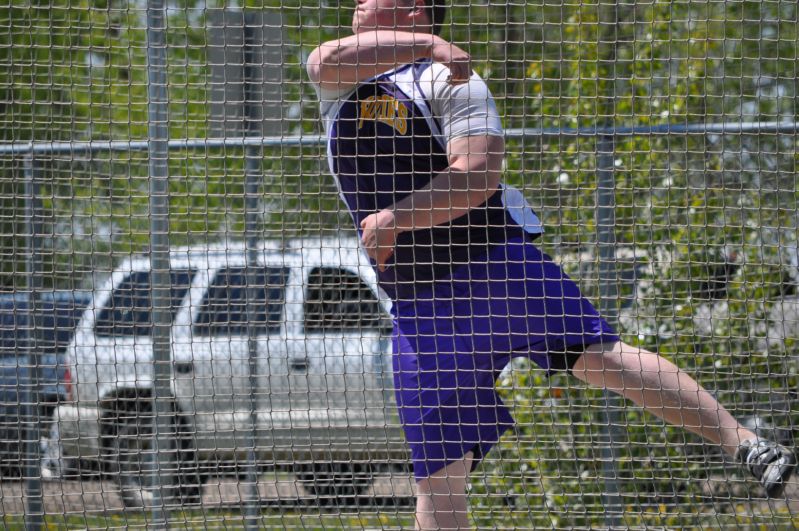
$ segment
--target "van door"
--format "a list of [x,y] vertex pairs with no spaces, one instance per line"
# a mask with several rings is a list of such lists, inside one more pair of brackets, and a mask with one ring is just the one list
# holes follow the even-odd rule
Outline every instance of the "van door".
[[[76,337],[77,372],[81,402],[89,397],[102,399],[121,388],[136,388],[149,386],[153,380],[151,331],[152,325],[151,276],[149,270],[138,270],[111,282],[112,293],[100,310],[94,325],[93,336],[88,344],[80,342],[85,340],[84,336]],[[192,282],[195,270],[187,268],[173,268],[170,272],[170,309],[173,321]],[[171,342],[173,360],[175,356],[175,344]],[[93,391],[90,386],[97,386]]]
[[[390,330],[390,325],[377,297],[354,270],[345,267],[320,266],[305,269],[305,296],[303,304],[303,342],[290,342],[289,359],[291,405],[294,412],[304,412],[309,427],[328,427],[335,433],[338,428],[342,437],[348,436],[343,432],[351,428],[365,427],[370,417],[383,419],[381,379],[384,359],[382,355],[386,345],[386,329]],[[374,405],[381,409],[372,411]]]
[[[281,267],[257,266],[250,272],[253,282],[249,285],[247,268],[242,265],[222,267],[216,271],[198,308],[192,330],[192,345],[194,357],[195,393],[198,399],[196,415],[208,419],[203,423],[213,427],[214,447],[220,450],[232,450],[243,440],[241,432],[249,429],[252,393],[259,407],[263,402],[263,394],[280,391],[280,386],[287,387],[284,379],[270,379],[270,365],[267,356],[286,359],[285,342],[281,340],[287,271]],[[251,326],[258,360],[255,389],[251,389],[249,363],[250,355],[248,337]],[[248,315],[248,295],[252,296],[253,316]]]

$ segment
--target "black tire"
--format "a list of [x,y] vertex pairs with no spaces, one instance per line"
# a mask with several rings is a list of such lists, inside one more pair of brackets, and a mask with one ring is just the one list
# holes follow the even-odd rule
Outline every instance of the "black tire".
[[[119,409],[107,417],[105,422],[106,442],[106,469],[117,483],[124,506],[129,509],[145,509],[153,506],[156,491],[151,484],[152,471],[157,465],[153,442],[153,409],[150,401],[138,400],[133,403],[126,403],[127,407]],[[163,475],[171,478],[168,484],[161,487],[164,505],[190,504],[200,502],[202,483],[198,470],[194,445],[186,427],[188,423],[176,412],[171,418],[165,439],[169,446],[164,449],[168,458],[168,467]]]
[[[23,407],[19,404],[0,404],[0,479],[24,479],[27,474],[27,468],[32,458],[28,453],[27,440],[28,435],[25,426],[33,422],[40,422],[40,435],[44,436],[49,429],[55,407],[43,401],[38,413],[34,413],[34,418],[23,418]],[[40,462],[35,467],[37,476],[42,462]]]
[[361,494],[373,483],[373,469],[368,463],[361,463],[333,461],[321,462],[305,463],[295,466],[295,473],[298,481],[305,491],[316,498],[319,505],[332,505],[350,500]]

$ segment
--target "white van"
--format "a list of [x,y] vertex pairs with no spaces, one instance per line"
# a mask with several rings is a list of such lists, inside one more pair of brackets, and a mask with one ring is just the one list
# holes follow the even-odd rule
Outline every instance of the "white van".
[[[244,462],[252,449],[260,464],[291,467],[308,489],[319,495],[352,495],[368,483],[370,464],[406,459],[406,449],[396,413],[391,380],[391,323],[388,311],[390,302],[380,297],[374,272],[354,239],[290,240],[284,248],[268,243],[258,248],[258,267],[246,269],[243,244],[184,248],[171,252],[171,395],[173,453],[178,456],[180,493],[185,500],[197,496],[208,467],[214,472],[221,466]],[[153,378],[151,327],[150,266],[148,258],[134,258],[123,263],[94,295],[94,305],[85,312],[67,352],[70,400],[56,409],[57,433],[64,460],[94,461],[118,480],[125,503],[133,508],[148,502],[147,454],[152,454]],[[254,449],[248,442],[254,399],[257,429]],[[252,319],[248,319],[247,292],[254,299]],[[257,370],[251,379],[250,350],[255,354]]]

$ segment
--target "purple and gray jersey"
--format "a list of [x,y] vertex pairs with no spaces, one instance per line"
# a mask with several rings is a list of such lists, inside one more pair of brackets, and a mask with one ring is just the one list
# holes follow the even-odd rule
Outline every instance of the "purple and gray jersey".
[[[342,92],[319,90],[328,140],[328,155],[331,172],[336,178],[340,193],[357,227],[364,218],[377,211],[389,207],[427,184],[449,165],[446,149],[449,140],[468,135],[503,135],[502,127],[492,98],[484,82],[475,74],[467,84],[453,86],[445,81],[448,69],[425,59],[387,72]],[[503,186],[488,201],[449,223],[401,234],[386,271],[377,273],[381,286],[391,298],[411,298],[435,279],[448,278],[453,269],[486,255],[490,247],[528,233],[536,235],[542,231],[540,223],[517,190]]]
[[[541,224],[518,190],[503,185],[488,201],[446,225],[400,234],[390,268],[378,275],[380,285],[394,301],[393,372],[397,404],[417,479],[424,478],[471,451],[475,467],[514,421],[494,388],[494,380],[512,357],[525,356],[549,372],[570,370],[588,344],[618,342],[618,336],[557,264],[533,245],[532,238],[542,232]],[[446,82],[449,69],[426,60],[403,66],[341,92],[319,89],[327,134],[330,167],[357,228],[367,215],[392,205],[422,187],[448,166],[447,142],[461,136],[503,134],[496,108],[484,82],[474,74],[467,84],[453,86]]]

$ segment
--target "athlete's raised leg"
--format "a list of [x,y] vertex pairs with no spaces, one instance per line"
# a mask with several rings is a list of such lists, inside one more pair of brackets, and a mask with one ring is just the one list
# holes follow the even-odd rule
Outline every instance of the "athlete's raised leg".
[[591,345],[573,366],[573,374],[579,379],[593,386],[614,391],[669,423],[687,429],[722,447],[732,457],[742,441],[753,438],[755,434],[745,428],[707,391],[700,386],[689,374],[659,355],[621,342],[610,345]]
[[416,504],[416,529],[425,531],[432,530],[469,530],[470,526],[468,518],[466,489],[469,471],[471,470],[473,454],[469,451],[463,459],[454,462],[435,472],[430,477],[417,481]]
[[722,447],[725,452],[747,467],[761,483],[769,496],[780,496],[796,465],[796,457],[794,452],[771,441],[757,439],[756,434],[745,428],[707,391],[688,374],[666,359],[654,353],[619,342],[610,345],[591,345],[577,361],[573,368],[574,375],[579,379],[594,386],[614,391],[669,423],[687,429]]

